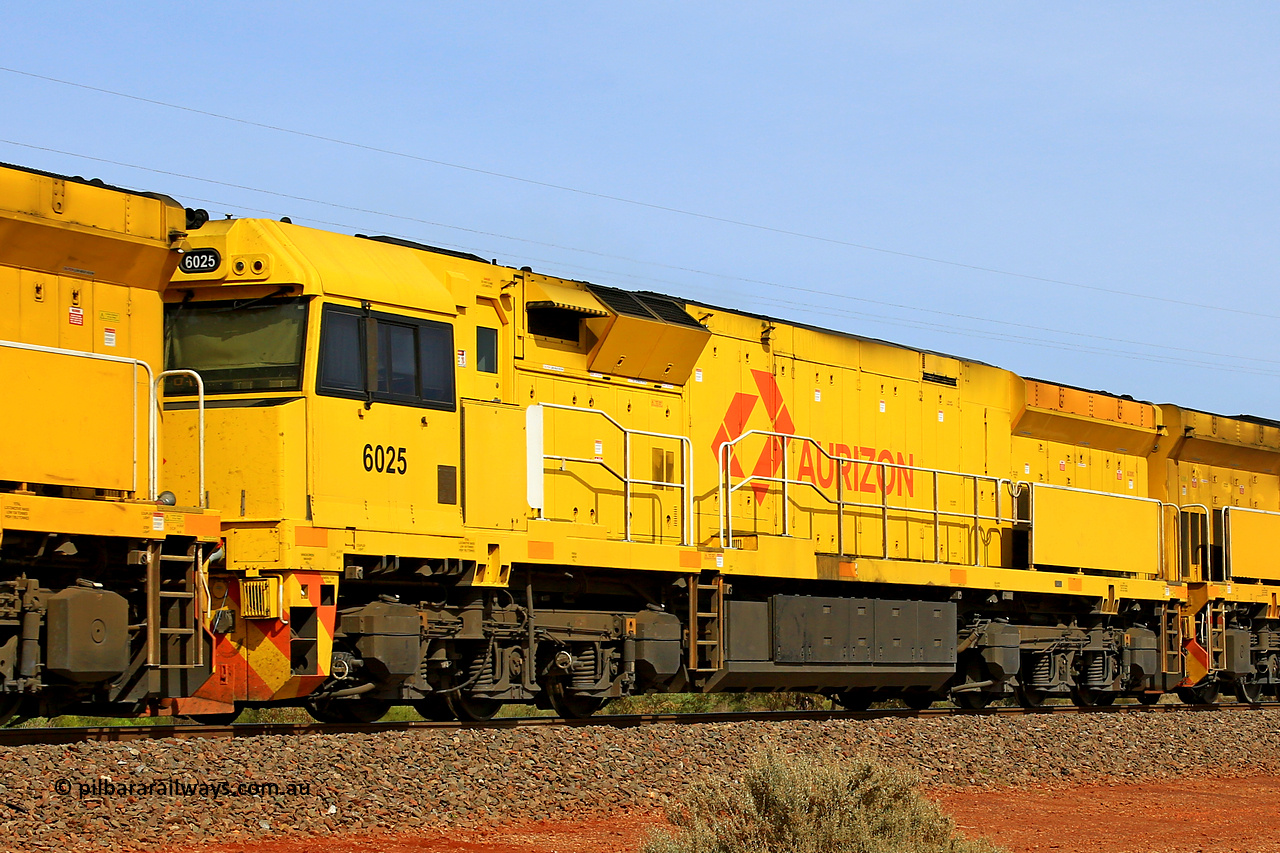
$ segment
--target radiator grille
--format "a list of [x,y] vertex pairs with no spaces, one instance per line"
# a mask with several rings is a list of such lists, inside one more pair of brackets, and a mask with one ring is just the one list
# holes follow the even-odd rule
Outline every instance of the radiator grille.
[[279,579],[275,578],[244,579],[240,585],[240,610],[242,618],[279,618],[278,607],[279,603],[278,588]]

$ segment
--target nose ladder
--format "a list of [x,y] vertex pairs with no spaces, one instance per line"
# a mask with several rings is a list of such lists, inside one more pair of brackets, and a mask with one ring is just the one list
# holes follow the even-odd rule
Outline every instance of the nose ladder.
[[203,547],[200,543],[191,543],[183,553],[168,553],[174,546],[166,541],[148,544],[146,574],[147,606],[146,631],[148,668],[160,670],[191,670],[204,666],[204,644],[201,640],[201,592],[199,584]]
[[707,577],[695,574],[688,577],[690,612],[689,616],[690,638],[688,653],[688,668],[690,672],[715,672],[723,667],[724,605],[723,596],[725,586],[723,576],[717,574]]

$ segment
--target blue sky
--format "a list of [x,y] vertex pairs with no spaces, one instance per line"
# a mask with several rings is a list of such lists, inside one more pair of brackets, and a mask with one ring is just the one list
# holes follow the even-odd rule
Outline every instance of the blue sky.
[[[1280,7],[1259,3],[1062,4],[650,3],[637,4],[367,3],[88,4],[53,1],[8,9],[0,40],[0,160],[162,192],[219,215],[269,215],[342,231],[397,235],[551,273],[634,289],[649,289],[970,357],[1036,377],[1215,411],[1280,417],[1277,278],[1280,271]],[[23,72],[375,148],[383,153],[15,74]]]

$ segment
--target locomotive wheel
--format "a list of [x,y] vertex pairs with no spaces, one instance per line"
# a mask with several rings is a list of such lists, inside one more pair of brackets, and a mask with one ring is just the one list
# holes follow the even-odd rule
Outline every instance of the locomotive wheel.
[[[988,706],[994,699],[994,694],[979,689],[958,691],[953,690],[950,694],[950,699],[957,707],[968,710],[979,710]],[[988,681],[989,677],[987,668],[981,657],[970,653],[963,665],[963,679],[957,687]]]
[[957,707],[967,710],[979,710],[987,707],[993,701],[994,695],[980,691],[965,691],[951,694],[951,700]]
[[1099,690],[1085,687],[1073,687],[1070,692],[1070,697],[1073,704],[1080,708],[1113,706],[1117,696],[1116,692]]
[[868,709],[874,700],[873,690],[853,688],[836,693],[834,699],[847,711],[864,711]]
[[910,709],[920,711],[930,708],[939,697],[933,691],[917,690],[905,690],[900,697],[904,705]]
[[543,686],[549,703],[557,715],[565,719],[584,719],[588,718],[603,708],[609,702],[607,698],[588,696],[566,691],[560,679],[552,679]]
[[462,692],[456,692],[449,695],[447,700],[449,708],[458,720],[465,722],[485,722],[494,718],[500,710],[503,704],[501,701]]
[[1208,683],[1190,687],[1179,687],[1176,692],[1179,699],[1185,704],[1195,705],[1204,704],[1212,704],[1217,701],[1219,692],[1216,684]]
[[1235,693],[1238,700],[1243,703],[1256,704],[1260,701],[1262,693],[1262,685],[1252,680],[1246,680],[1242,679],[1235,682]]
[[1047,692],[1043,690],[1028,687],[1020,686],[1016,689],[1015,696],[1018,704],[1025,709],[1033,709],[1042,707],[1047,699]]
[[449,722],[457,719],[450,705],[446,696],[436,695],[429,695],[412,703],[414,708],[425,720],[439,722]]

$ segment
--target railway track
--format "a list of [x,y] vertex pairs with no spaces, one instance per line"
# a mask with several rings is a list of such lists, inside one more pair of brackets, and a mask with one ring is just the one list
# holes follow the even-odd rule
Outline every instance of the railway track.
[[1280,702],[1195,705],[1169,704],[1146,706],[1137,704],[1081,708],[1071,705],[1052,705],[1031,709],[1014,706],[989,707],[978,711],[957,708],[887,709],[862,711],[820,710],[752,712],[676,713],[623,715],[599,715],[585,719],[565,719],[554,717],[505,718],[482,722],[409,721],[361,724],[299,723],[256,723],[221,725],[190,724],[88,727],[49,727],[0,729],[0,746],[94,742],[123,742],[157,739],[210,739],[408,731],[424,729],[506,729],[547,726],[632,728],[658,724],[691,725],[759,721],[778,722],[974,716],[1021,716],[1083,714],[1199,713],[1217,711],[1252,711],[1280,708]]

